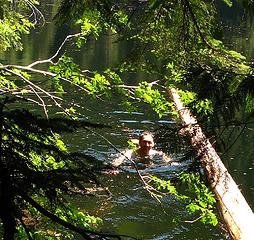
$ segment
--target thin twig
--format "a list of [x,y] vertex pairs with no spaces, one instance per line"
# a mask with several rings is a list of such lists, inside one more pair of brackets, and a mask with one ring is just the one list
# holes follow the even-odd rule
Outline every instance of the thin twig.
[[199,217],[193,220],[186,220],[183,222],[187,223],[191,223],[191,224],[196,222],[202,218],[202,216],[199,216]]
[[45,114],[47,119],[49,118],[48,115],[46,106],[44,101],[40,96],[35,90],[32,86],[29,86],[35,94],[39,99],[40,100],[43,107],[44,111]]

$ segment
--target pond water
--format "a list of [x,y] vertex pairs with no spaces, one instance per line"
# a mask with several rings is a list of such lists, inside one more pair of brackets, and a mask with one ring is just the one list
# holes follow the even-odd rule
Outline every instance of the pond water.
[[[171,196],[164,197],[160,202],[153,198],[143,187],[142,183],[135,172],[128,169],[117,175],[101,175],[101,181],[112,194],[106,195],[104,191],[98,191],[96,196],[89,198],[81,198],[73,200],[82,208],[88,209],[89,213],[101,217],[104,221],[102,229],[108,231],[132,236],[142,239],[151,239],[155,240],[168,239],[183,239],[212,240],[227,239],[221,228],[203,225],[198,222],[192,223],[183,222],[183,220],[193,220],[188,216],[181,203]],[[81,130],[71,135],[66,136],[67,143],[72,149],[90,154],[103,161],[111,161],[117,152],[102,136],[109,140],[115,147],[122,151],[127,145],[127,139],[135,137],[144,130],[156,130],[163,126],[171,127],[175,124],[168,116],[162,120],[145,108],[142,112],[127,113],[118,105],[113,103],[109,104],[94,102],[88,102],[85,96],[77,94],[76,98],[84,100],[84,112],[88,121],[109,124],[113,128],[96,130],[97,134]],[[248,129],[237,140],[233,147],[223,155],[223,159],[236,181],[240,186],[248,202],[254,207],[253,194],[254,182],[254,159],[253,155],[254,133],[252,125],[248,125]],[[24,52],[20,53],[10,52],[1,57],[12,63],[27,64],[38,59],[46,59],[52,55],[65,37],[70,31],[67,26],[57,27],[50,23],[46,23],[41,29],[34,31],[32,38],[24,38]],[[92,41],[80,51],[71,48],[70,53],[82,67],[89,69],[102,69],[106,66],[121,59],[128,50],[128,46],[116,43],[116,37],[112,35],[104,38],[97,42]],[[143,171],[142,174],[152,174],[164,177],[173,178],[175,174],[185,169],[189,162],[174,166],[153,166]],[[51,19],[57,7],[53,1],[47,0],[42,4],[42,8],[48,13],[47,19]],[[235,128],[225,136],[226,142],[233,143],[241,129]],[[248,52],[248,59],[252,59],[250,51],[244,51],[245,47],[236,44],[236,39],[233,46],[237,45],[237,50]],[[133,81],[143,79],[144,75],[138,74],[127,77]],[[238,33],[233,32],[228,24],[230,30],[227,34],[239,39]],[[173,222],[176,217],[180,217],[182,221],[178,224]],[[223,19],[229,21],[230,13]],[[176,160],[180,157],[175,154],[172,159]],[[158,143],[157,148],[164,147]]]

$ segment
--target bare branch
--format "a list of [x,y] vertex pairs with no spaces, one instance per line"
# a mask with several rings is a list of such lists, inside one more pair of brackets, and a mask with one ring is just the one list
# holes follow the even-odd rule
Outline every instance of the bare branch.
[[37,24],[38,22],[38,21],[42,20],[42,26],[46,25],[45,24],[45,19],[43,14],[42,13],[31,1],[27,0],[22,0],[27,3],[27,4],[30,8],[32,12],[29,17],[34,19],[34,24]]
[[48,119],[48,115],[46,106],[44,101],[40,96],[35,90],[32,86],[29,86],[35,94],[39,99],[41,101],[44,111],[45,114],[47,119]]
[[36,65],[45,63],[49,63],[54,64],[53,60],[57,57],[67,41],[72,38],[75,38],[83,35],[83,33],[76,33],[78,34],[69,35],[66,37],[54,55],[48,59],[43,60],[34,62],[27,66],[29,68],[31,68],[35,66]]
[[[35,73],[38,73],[44,75],[44,76],[55,77],[57,76],[57,74],[47,71],[36,69],[28,66],[12,65],[2,65],[4,66],[0,66],[0,69],[8,71],[10,71],[9,69],[15,68],[18,69]],[[68,79],[61,77],[58,78],[60,79],[67,82],[71,84],[88,93],[89,91],[83,87],[75,83]],[[41,61],[37,61],[39,62]],[[36,63],[38,64],[40,63]]]

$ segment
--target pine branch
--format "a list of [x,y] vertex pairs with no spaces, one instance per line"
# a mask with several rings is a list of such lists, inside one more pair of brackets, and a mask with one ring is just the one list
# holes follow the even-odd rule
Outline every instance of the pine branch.
[[94,236],[98,236],[102,238],[102,239],[113,238],[121,240],[121,237],[128,237],[132,239],[137,239],[126,235],[124,235],[108,234],[100,232],[97,232],[86,229],[80,227],[70,223],[60,218],[54,214],[50,212],[43,207],[30,197],[19,189],[17,189],[17,191],[21,197],[33,207],[39,211],[39,212],[53,221],[65,227],[70,230],[79,234],[83,237],[88,240],[93,239]]

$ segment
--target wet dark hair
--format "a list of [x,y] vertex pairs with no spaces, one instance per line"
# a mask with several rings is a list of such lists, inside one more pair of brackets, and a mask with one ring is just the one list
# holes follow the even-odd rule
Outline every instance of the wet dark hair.
[[147,131],[144,131],[139,137],[139,141],[140,141],[145,137],[143,136],[148,136],[146,135],[152,136],[153,139],[154,137],[154,136],[151,132]]

